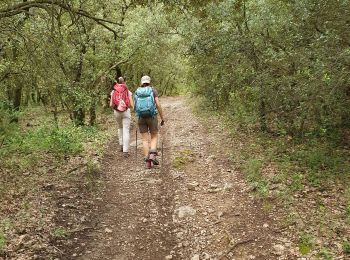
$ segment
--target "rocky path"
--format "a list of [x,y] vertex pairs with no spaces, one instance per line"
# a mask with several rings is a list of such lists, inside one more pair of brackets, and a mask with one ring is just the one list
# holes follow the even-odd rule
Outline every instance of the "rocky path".
[[167,125],[162,129],[159,147],[163,143],[163,161],[161,167],[150,170],[144,169],[140,146],[136,158],[135,147],[135,131],[133,131],[133,139],[130,157],[126,159],[119,153],[115,141],[111,144],[103,162],[103,170],[107,183],[101,202],[100,212],[97,216],[97,227],[86,236],[86,250],[79,259],[145,260],[172,259],[295,259],[287,254],[286,246],[290,243],[282,237],[273,218],[252,195],[241,174],[230,162],[230,152],[237,145],[230,142],[228,135],[213,118],[202,124],[193,114],[183,98],[168,98],[161,99],[167,120]]

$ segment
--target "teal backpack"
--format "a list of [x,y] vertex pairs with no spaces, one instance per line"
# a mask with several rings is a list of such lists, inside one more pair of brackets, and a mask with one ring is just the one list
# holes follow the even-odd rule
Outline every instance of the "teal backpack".
[[138,117],[139,118],[149,117],[153,117],[157,114],[156,105],[155,101],[152,87],[148,86],[146,87],[140,87],[136,90],[135,95],[135,110]]

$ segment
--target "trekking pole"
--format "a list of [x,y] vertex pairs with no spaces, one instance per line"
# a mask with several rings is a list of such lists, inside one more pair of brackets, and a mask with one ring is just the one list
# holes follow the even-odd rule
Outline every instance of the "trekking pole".
[[161,126],[161,131],[160,129],[161,135],[161,163],[162,161],[161,169],[163,169],[164,163],[164,142],[163,131],[163,127],[165,126]]
[[163,133],[161,137],[162,138],[161,145],[161,151],[162,155],[161,156],[162,162],[162,166],[161,166],[163,169],[164,159],[164,146],[163,137]]
[[137,141],[137,123],[135,127],[136,136],[135,151],[135,165],[137,165],[137,150],[138,146]]

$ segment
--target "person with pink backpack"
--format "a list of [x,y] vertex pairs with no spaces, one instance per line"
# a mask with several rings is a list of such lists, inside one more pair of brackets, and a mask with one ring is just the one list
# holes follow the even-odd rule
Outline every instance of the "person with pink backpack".
[[123,152],[124,157],[129,157],[129,147],[130,133],[131,113],[130,108],[134,109],[134,104],[131,91],[129,91],[123,77],[119,77],[116,84],[113,87],[111,94],[110,103],[110,107],[113,107],[115,117],[117,122],[118,130],[118,136],[120,148],[120,151]]

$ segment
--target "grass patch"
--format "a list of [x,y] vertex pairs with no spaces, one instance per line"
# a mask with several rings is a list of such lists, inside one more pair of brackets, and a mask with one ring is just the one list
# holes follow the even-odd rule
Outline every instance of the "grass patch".
[[332,260],[333,258],[331,254],[327,248],[322,248],[318,254],[317,255],[318,258],[325,260]]
[[[268,134],[262,133],[256,128],[239,125],[229,113],[221,112],[213,112],[199,105],[196,110],[197,114],[202,117],[204,122],[209,126],[212,118],[220,118],[219,122],[231,131],[231,136],[234,147],[231,152],[231,161],[234,167],[242,171],[257,195],[267,195],[277,198],[284,208],[284,226],[295,226],[296,230],[295,237],[299,232],[304,232],[299,239],[298,246],[300,253],[307,256],[314,248],[314,238],[318,238],[323,242],[333,241],[338,234],[337,230],[347,230],[350,223],[350,152],[348,147],[342,147],[339,139],[323,135],[308,135],[299,139],[284,133]],[[337,254],[336,249],[332,248],[322,248],[317,256],[321,259],[332,259],[332,254]],[[350,245],[347,241],[342,243],[341,236],[338,240],[342,244],[344,253],[349,253]],[[271,210],[269,204],[263,204],[263,210],[267,212]],[[345,207],[342,213],[336,210],[337,204]],[[335,198],[338,203],[325,199],[328,197]],[[310,210],[305,210],[304,204],[310,205]],[[339,192],[332,192],[339,189]]]
[[66,237],[68,234],[67,230],[65,228],[61,227],[58,227],[54,229],[51,234],[53,237],[58,238]]
[[347,254],[350,254],[350,244],[347,240],[343,240],[342,245],[343,252]]
[[310,234],[306,233],[305,233],[300,236],[298,245],[299,251],[302,255],[306,255],[311,252],[311,251],[313,247],[313,238]]
[[[43,238],[35,243],[43,246],[42,254],[51,259],[51,252],[54,252],[53,248],[61,245],[59,240],[69,239],[71,234],[70,227],[81,223],[73,216],[60,208],[64,204],[71,206],[73,210],[78,209],[80,204],[93,199],[99,193],[102,181],[99,175],[99,159],[105,149],[107,141],[115,131],[112,132],[109,121],[114,122],[111,114],[109,118],[100,118],[106,122],[96,127],[76,127],[69,121],[68,117],[61,117],[62,121],[57,124],[48,119],[49,115],[42,108],[20,119],[18,124],[4,124],[0,121],[0,195],[2,199],[0,207],[0,255],[9,255],[8,250],[17,242],[17,238],[24,233],[29,236],[39,235]],[[80,213],[88,215],[92,213],[88,205]],[[76,193],[83,198],[76,200]],[[24,253],[32,249],[24,247]],[[47,249],[50,255],[45,254]]]
[[5,248],[7,244],[6,231],[8,231],[12,225],[9,219],[5,219],[0,222],[0,252],[4,251]]
[[258,194],[263,196],[267,194],[269,189],[268,188],[268,183],[263,177],[261,174],[262,166],[263,168],[263,163],[261,160],[255,159],[249,159],[244,166],[243,171],[246,175],[253,187],[258,193]]
[[184,167],[189,163],[194,161],[195,160],[193,151],[189,149],[183,149],[185,150],[181,150],[177,153],[181,154],[176,156],[175,157],[172,162],[172,166],[177,169],[183,168]]
[[3,230],[0,229],[0,252],[3,251],[6,245],[6,237]]
[[42,157],[42,154],[51,155],[58,161],[68,156],[74,156],[82,153],[87,149],[92,149],[96,148],[94,152],[101,156],[103,144],[106,141],[107,137],[102,135],[95,127],[75,127],[69,125],[63,128],[58,128],[54,126],[50,126],[40,127],[23,132],[18,127],[15,131],[4,137],[4,142],[0,154],[2,161],[3,167],[9,169],[22,172],[32,169]]

